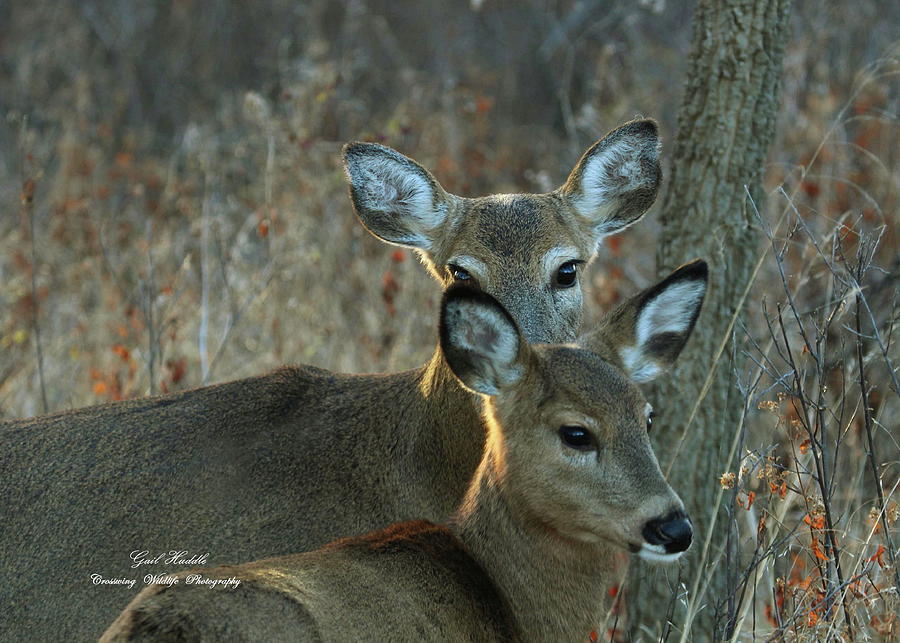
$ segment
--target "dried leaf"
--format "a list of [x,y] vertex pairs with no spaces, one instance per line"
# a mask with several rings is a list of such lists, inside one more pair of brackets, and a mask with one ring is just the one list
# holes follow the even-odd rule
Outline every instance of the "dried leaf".
[[868,562],[873,562],[877,561],[878,565],[883,568],[885,565],[883,558],[883,556],[886,550],[883,544],[879,544],[879,545],[876,551],[872,556],[867,559]]
[[803,522],[808,525],[814,529],[823,529],[825,526],[825,520],[824,515],[819,514],[812,517],[808,512],[803,518]]
[[821,560],[826,561],[829,559],[821,549],[817,538],[813,538],[811,544],[812,551],[815,557]]

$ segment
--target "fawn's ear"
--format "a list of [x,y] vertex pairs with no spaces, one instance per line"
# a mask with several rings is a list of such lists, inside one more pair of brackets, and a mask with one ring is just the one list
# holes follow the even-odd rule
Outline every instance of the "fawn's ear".
[[662,281],[623,303],[602,319],[599,328],[585,338],[585,345],[600,341],[617,352],[624,370],[635,382],[646,382],[671,369],[689,337],[699,314],[707,288],[708,268],[704,261],[696,260],[680,267]]
[[629,122],[610,132],[586,151],[559,191],[574,208],[580,222],[597,244],[605,237],[621,230],[637,221],[654,202],[661,182],[661,171],[659,163],[660,144],[657,123],[649,118]]
[[435,235],[447,219],[449,196],[430,173],[413,160],[388,147],[374,143],[352,142],[343,147],[343,163],[355,212],[362,223],[372,234],[389,243],[415,248],[427,251],[432,247]]
[[441,349],[450,368],[464,386],[474,391],[488,395],[494,395],[518,381],[524,373],[524,355],[529,348],[512,317],[499,302],[489,295],[470,286],[459,284],[448,289],[443,298],[439,328]]

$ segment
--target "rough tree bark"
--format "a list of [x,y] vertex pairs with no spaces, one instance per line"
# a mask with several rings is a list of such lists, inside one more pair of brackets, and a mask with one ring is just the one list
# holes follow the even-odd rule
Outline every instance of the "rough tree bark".
[[[713,360],[750,277],[761,242],[752,228],[754,214],[744,186],[761,209],[761,177],[767,150],[774,137],[783,54],[788,35],[789,0],[698,0],[689,64],[667,192],[662,207],[662,232],[656,261],[661,274],[688,260],[699,256],[710,262],[710,287],[700,320],[676,374],[658,386],[652,396],[659,410],[661,427],[652,437],[664,472],[678,449],[668,480],[684,499],[696,527],[695,545],[679,568],[653,569],[643,564],[636,564],[627,585],[628,623],[636,640],[664,630],[666,612],[672,609],[670,634],[677,634],[685,622],[684,595],[698,572],[700,553],[716,496],[719,476],[729,467],[726,458],[743,402],[734,387],[731,343],[722,352],[710,390],[688,426],[688,418],[711,369]],[[727,626],[729,586],[721,565],[710,569],[708,562],[702,572],[711,581],[702,603],[706,606],[695,615],[688,640],[719,639]],[[710,561],[721,550],[727,523],[720,514],[710,549]],[[680,597],[673,605],[673,589]],[[687,426],[683,444],[677,445]]]

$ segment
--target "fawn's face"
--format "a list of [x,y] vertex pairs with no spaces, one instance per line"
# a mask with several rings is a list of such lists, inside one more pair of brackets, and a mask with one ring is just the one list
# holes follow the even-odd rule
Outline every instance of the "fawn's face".
[[660,182],[657,129],[652,120],[633,121],[613,131],[586,152],[562,187],[548,194],[521,194],[468,198],[449,195],[426,169],[391,149],[376,144],[354,143],[345,146],[344,159],[355,211],[366,228],[384,241],[417,249],[427,267],[445,289],[457,281],[471,284],[494,296],[515,319],[529,342],[559,342],[574,339],[581,322],[583,302],[581,270],[595,255],[601,239],[635,222],[653,204]]
[[500,429],[490,439],[509,492],[509,501],[533,522],[546,528],[552,535],[586,543],[609,543],[637,554],[678,557],[691,541],[681,542],[668,549],[648,540],[644,532],[653,522],[685,518],[683,503],[664,479],[647,435],[652,422],[652,409],[638,388],[617,366],[595,353],[574,347],[537,347],[527,377],[509,393],[502,393],[488,400],[488,407]]
[[486,407],[489,419],[488,456],[508,501],[527,522],[555,537],[587,543],[609,543],[650,559],[674,560],[691,544],[691,527],[682,503],[664,479],[649,442],[648,430],[652,425],[652,409],[637,386],[670,368],[691,332],[705,294],[707,270],[703,261],[681,267],[666,279],[619,306],[577,345],[529,346],[510,315],[490,296],[464,288],[449,289],[442,308],[441,345],[450,367],[465,386],[489,396]]

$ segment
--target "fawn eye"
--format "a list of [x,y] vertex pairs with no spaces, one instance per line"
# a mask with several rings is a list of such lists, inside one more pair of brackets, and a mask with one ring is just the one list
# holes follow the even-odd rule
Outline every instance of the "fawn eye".
[[450,273],[455,280],[460,281],[466,281],[471,280],[471,276],[469,272],[457,265],[453,264],[448,264],[447,268]]
[[656,414],[652,411],[650,411],[649,415],[648,413],[646,428],[648,433],[651,431],[652,427],[652,421]]
[[562,426],[559,430],[559,434],[562,441],[565,445],[576,450],[585,451],[591,450],[595,448],[593,439],[589,431],[582,427],[578,426]]
[[564,263],[559,267],[553,281],[553,285],[558,288],[570,288],[575,285],[577,278],[577,267],[578,261],[572,260]]

